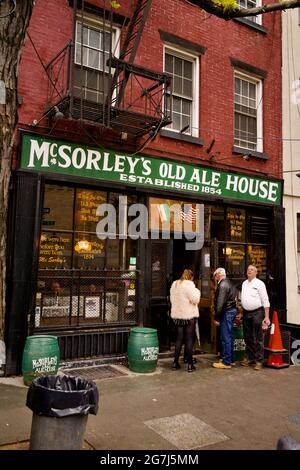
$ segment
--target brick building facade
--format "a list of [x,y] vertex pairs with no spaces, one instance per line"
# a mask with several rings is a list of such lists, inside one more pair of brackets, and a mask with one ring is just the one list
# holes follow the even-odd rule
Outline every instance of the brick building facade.
[[[36,0],[22,56],[19,78],[19,121],[16,139],[10,217],[13,236],[10,256],[6,339],[8,351],[7,374],[20,370],[21,353],[27,334],[54,334],[59,337],[62,359],[69,360],[125,353],[130,327],[137,324],[157,328],[161,349],[169,348],[173,338],[167,314],[167,299],[170,283],[187,265],[194,269],[202,293],[200,323],[203,349],[214,352],[216,334],[211,311],[213,292],[211,273],[221,264],[237,285],[244,279],[246,265],[250,262],[258,265],[261,276],[267,283],[272,303],[285,321],[284,216],[282,208],[281,83],[281,13],[271,13],[256,21],[244,20],[224,22],[184,0],[123,2],[118,10],[113,10],[108,1]],[[169,210],[175,201],[181,208],[185,203],[203,213],[202,233],[204,240],[199,250],[186,250],[185,239],[177,240],[172,225],[169,239],[122,239],[117,227],[114,240],[101,241],[96,235],[97,207],[104,202],[117,203],[119,196],[126,196],[130,203],[144,203],[148,208],[152,225],[151,211]]]

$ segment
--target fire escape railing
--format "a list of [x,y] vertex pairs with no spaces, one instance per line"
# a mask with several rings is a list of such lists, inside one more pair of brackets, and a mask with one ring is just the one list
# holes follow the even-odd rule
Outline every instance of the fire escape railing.
[[[171,97],[171,77],[167,74],[150,70],[134,63],[137,51],[151,6],[153,0],[137,0],[135,9],[129,24],[119,58],[109,56],[107,63],[110,72],[97,70],[98,74],[105,74],[108,79],[108,91],[103,94],[103,100],[93,101],[84,98],[85,85],[81,84],[78,92],[78,84],[76,88],[76,95],[74,89],[74,75],[76,68],[74,61],[74,44],[71,40],[45,67],[48,78],[48,84],[47,105],[44,115],[53,115],[59,111],[72,118],[94,121],[104,126],[131,133],[137,137],[145,134],[156,135],[160,128],[169,124],[171,111],[167,109],[167,102],[166,96]],[[89,72],[94,71],[90,67]],[[171,103],[171,98],[167,101]]]

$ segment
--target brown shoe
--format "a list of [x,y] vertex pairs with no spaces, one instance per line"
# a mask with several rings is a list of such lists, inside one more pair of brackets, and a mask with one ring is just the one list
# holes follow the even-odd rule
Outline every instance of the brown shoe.
[[241,361],[240,365],[246,367],[250,365],[256,364],[255,363],[255,361],[251,361],[246,358],[242,361]]
[[222,362],[216,362],[218,363],[213,363],[213,365],[211,365],[215,368],[220,369],[231,369],[231,365],[227,365]]
[[262,370],[263,364],[261,363],[256,363],[253,369],[257,371]]
[[245,367],[249,366],[249,362],[248,359],[243,359],[245,360],[241,361],[240,365]]

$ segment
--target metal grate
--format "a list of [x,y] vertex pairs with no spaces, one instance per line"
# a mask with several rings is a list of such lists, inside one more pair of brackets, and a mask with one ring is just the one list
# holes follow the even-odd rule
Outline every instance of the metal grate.
[[83,271],[75,270],[39,270],[38,289],[36,296],[36,305],[32,322],[34,328],[60,326],[78,326],[83,325],[87,326],[123,324],[136,322],[137,317],[136,308],[136,294],[138,286],[138,271]]
[[97,357],[107,355],[123,355],[127,350],[127,345],[130,328],[125,328],[127,329],[87,332],[89,331],[80,332],[64,333],[58,334],[59,347],[60,347],[61,360],[69,360],[81,358],[86,358]]
[[93,367],[79,368],[67,370],[64,370],[64,374],[72,376],[78,376],[84,379],[89,380],[96,380],[116,377],[128,375],[124,372],[119,371],[121,370],[115,368],[111,366],[100,366],[98,367]]

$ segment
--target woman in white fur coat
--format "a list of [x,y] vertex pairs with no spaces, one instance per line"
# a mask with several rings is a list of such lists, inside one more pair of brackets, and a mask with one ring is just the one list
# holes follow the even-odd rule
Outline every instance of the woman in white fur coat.
[[180,279],[173,282],[170,290],[171,316],[177,327],[177,335],[175,349],[175,356],[173,366],[175,370],[180,368],[179,361],[180,354],[183,343],[185,343],[185,354],[188,365],[188,372],[192,372],[195,368],[193,364],[192,354],[196,322],[199,315],[198,305],[200,300],[200,290],[195,287],[193,280],[194,276],[192,271],[188,269],[185,269]]

